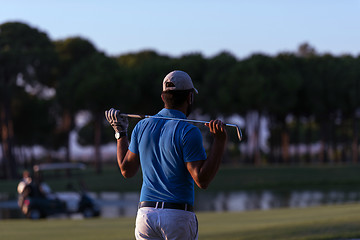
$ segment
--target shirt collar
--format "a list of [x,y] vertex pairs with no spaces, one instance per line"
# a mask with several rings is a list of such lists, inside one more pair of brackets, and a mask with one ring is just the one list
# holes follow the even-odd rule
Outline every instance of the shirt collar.
[[157,115],[165,117],[175,118],[186,119],[186,115],[182,112],[178,110],[173,109],[169,109],[163,108]]

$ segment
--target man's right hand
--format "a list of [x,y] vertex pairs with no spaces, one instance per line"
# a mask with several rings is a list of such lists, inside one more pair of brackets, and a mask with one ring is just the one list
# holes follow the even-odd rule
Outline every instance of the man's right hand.
[[226,141],[227,137],[227,133],[225,124],[222,121],[218,120],[211,120],[210,122],[205,124],[209,129],[212,134],[214,134],[214,137],[219,140],[224,141]]
[[129,118],[120,116],[120,111],[113,108],[109,109],[111,110],[105,111],[105,116],[107,120],[116,132],[127,132],[128,128],[128,119]]

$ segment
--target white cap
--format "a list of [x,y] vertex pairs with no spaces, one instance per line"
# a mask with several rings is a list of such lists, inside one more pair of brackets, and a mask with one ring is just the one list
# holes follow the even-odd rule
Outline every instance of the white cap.
[[186,72],[178,70],[175,70],[166,75],[163,81],[163,91],[176,90],[187,90],[194,89],[195,92],[198,93],[197,89],[195,89],[192,80],[188,74]]

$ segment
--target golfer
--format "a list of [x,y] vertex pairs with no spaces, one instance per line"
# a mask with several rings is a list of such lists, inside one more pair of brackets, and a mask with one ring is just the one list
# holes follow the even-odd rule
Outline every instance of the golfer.
[[[114,128],[117,141],[117,159],[122,175],[126,178],[130,178],[136,174],[141,165],[143,180],[138,211],[136,219],[135,235],[137,239],[198,239],[198,225],[196,216],[194,212],[194,181],[201,189],[206,189],[218,171],[227,139],[227,134],[224,123],[218,120],[213,120],[206,124],[214,138],[208,157],[203,146],[202,135],[197,127],[187,122],[176,120],[169,120],[154,118],[147,118],[138,122],[132,133],[129,146],[127,135],[128,122],[126,118],[119,116],[120,110],[111,109],[105,112],[106,118]],[[163,79],[163,90],[161,96],[165,107],[155,116],[185,119],[190,114],[194,100],[194,94],[198,92],[195,88],[189,75],[182,71],[172,71]]]

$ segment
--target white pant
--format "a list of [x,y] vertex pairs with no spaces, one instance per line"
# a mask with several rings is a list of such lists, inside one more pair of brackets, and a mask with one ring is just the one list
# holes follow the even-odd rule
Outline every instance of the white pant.
[[170,209],[159,209],[147,207],[142,208],[138,209],[136,220],[135,237],[139,240],[165,240],[198,240],[198,224],[197,219],[195,213],[187,211],[182,210]]

